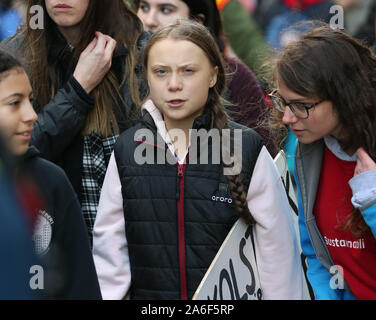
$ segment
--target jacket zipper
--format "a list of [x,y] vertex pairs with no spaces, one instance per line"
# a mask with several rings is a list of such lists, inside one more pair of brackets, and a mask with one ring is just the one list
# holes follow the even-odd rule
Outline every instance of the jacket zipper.
[[177,199],[178,221],[178,248],[179,260],[180,282],[180,292],[182,300],[187,300],[187,292],[186,269],[186,258],[185,245],[184,222],[184,176],[186,164],[181,165],[178,162],[177,167],[178,171],[177,182]]

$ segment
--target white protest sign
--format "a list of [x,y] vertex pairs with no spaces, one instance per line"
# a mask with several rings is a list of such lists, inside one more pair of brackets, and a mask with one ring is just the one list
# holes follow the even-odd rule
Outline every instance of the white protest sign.
[[253,245],[252,240],[252,228],[245,223],[243,219],[239,219],[234,225],[227,236],[196,291],[193,300],[262,300],[262,294]]
[[291,209],[298,237],[299,240],[298,217],[298,203],[297,198],[296,191],[292,182],[292,179],[288,169],[285,153],[281,150],[277,155],[274,160],[274,164],[275,164],[280,175],[287,194]]
[[[288,199],[290,205],[297,237],[298,241],[299,250],[304,271],[308,270],[307,269],[305,258],[301,248],[300,239],[298,217],[298,205],[297,194],[293,184],[291,176],[287,166],[286,157],[285,153],[281,150],[277,155],[274,160],[274,162],[281,177],[283,184],[285,188]],[[311,298],[306,280],[302,282],[304,287],[303,290],[303,295],[304,299],[310,300]]]

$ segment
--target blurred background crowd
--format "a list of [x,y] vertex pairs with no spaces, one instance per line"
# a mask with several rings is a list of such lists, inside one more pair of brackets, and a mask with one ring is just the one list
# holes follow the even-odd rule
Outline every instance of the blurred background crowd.
[[[284,47],[293,36],[290,32],[282,33],[284,29],[301,21],[317,19],[329,22],[338,14],[334,7],[331,12],[331,6],[340,5],[344,11],[344,31],[350,35],[364,40],[368,45],[375,45],[375,26],[376,0],[217,0],[217,5],[222,15],[224,31],[229,43],[229,50],[249,66],[256,73],[261,63],[266,60],[272,49]],[[0,0],[0,41],[15,33],[18,26],[25,21],[26,5],[26,0]],[[133,0],[128,0],[129,4],[133,4]]]

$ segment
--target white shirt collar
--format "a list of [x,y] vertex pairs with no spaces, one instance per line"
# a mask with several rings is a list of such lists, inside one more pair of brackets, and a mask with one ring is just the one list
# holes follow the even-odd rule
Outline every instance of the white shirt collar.
[[324,141],[329,150],[337,157],[342,160],[347,161],[356,161],[357,159],[357,153],[355,153],[351,156],[350,156],[342,150],[342,149],[337,139],[330,135],[328,135],[324,137]]
[[175,157],[179,163],[179,164],[183,164],[187,155],[189,151],[189,147],[187,150],[183,158],[179,159],[176,154],[174,145],[168,132],[162,115],[160,111],[155,105],[151,99],[148,99],[142,106],[141,110],[145,110],[150,114],[153,119],[156,126],[158,132],[163,139],[167,145],[170,151]]

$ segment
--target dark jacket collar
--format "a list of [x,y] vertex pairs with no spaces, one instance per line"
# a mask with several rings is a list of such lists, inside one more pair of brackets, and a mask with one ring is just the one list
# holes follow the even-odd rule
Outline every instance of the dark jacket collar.
[[193,124],[192,129],[198,129],[196,130],[203,129],[210,130],[212,125],[212,112],[208,109],[210,108],[205,108],[204,113],[195,119]]
[[[195,130],[203,129],[210,130],[212,125],[212,117],[211,112],[209,108],[205,108],[204,113],[196,118],[193,123],[192,129],[197,129]],[[149,112],[145,110],[142,117],[141,121],[146,125],[156,130],[156,127],[153,119]]]
[[[33,146],[29,146],[29,147],[26,153],[22,155],[18,156],[13,156],[12,167],[12,171],[16,172],[16,170],[23,170],[28,167],[27,166],[30,160],[32,160],[32,159],[40,156],[40,152],[37,148]],[[28,174],[31,172],[27,173]]]
[[[72,57],[74,52],[75,48],[71,43],[70,45],[57,28],[56,29],[56,33],[55,31],[56,36],[52,41],[52,43],[49,52],[49,58],[51,62],[56,61],[64,55],[66,54]],[[124,45],[120,45],[118,44],[115,49],[113,56],[114,58],[128,55],[129,51],[128,50]]]
[[27,151],[24,155],[17,157],[19,162],[20,163],[24,163],[29,160],[36,157],[40,156],[40,152],[39,151],[36,147],[30,145]]
[[55,31],[56,37],[53,38],[53,39],[50,46],[48,56],[50,62],[56,62],[60,58],[66,53],[72,56],[73,51],[74,47],[70,45],[62,35],[56,28],[56,33]]

